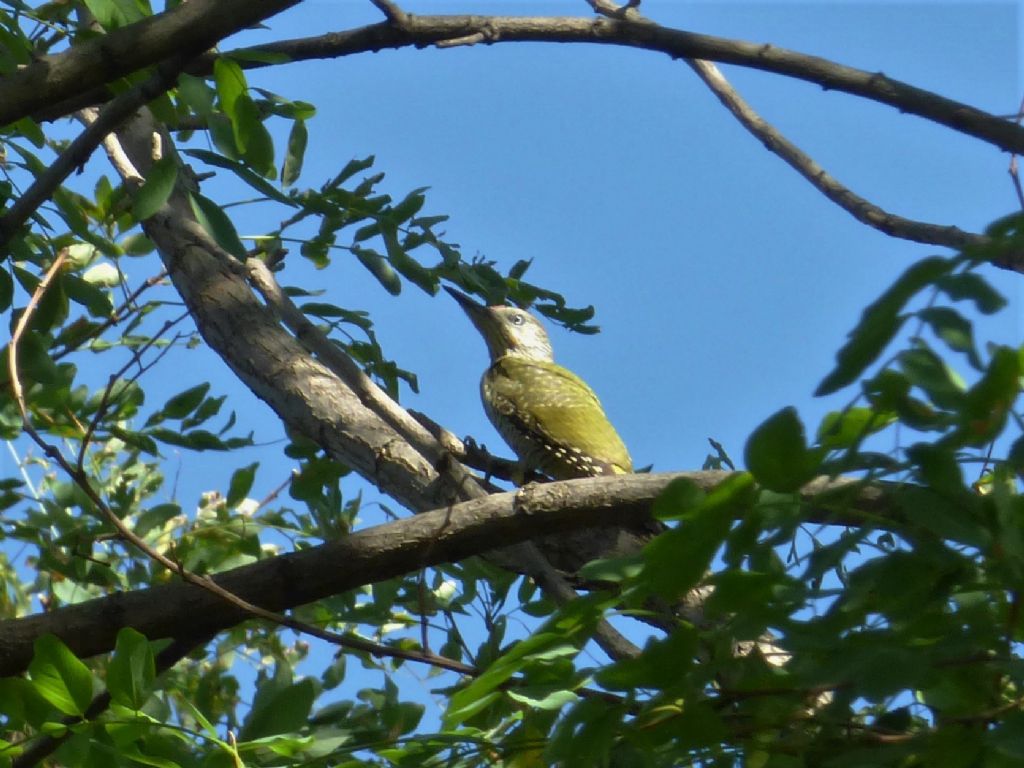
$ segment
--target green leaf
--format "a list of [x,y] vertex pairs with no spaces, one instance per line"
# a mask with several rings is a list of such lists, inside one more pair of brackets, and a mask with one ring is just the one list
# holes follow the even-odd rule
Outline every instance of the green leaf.
[[363,265],[380,283],[391,295],[399,295],[401,291],[401,280],[389,263],[383,256],[374,250],[356,246],[352,246],[351,251]]
[[147,255],[153,251],[155,247],[151,240],[141,233],[134,233],[125,237],[120,243],[120,245],[126,255],[133,256]]
[[200,116],[204,117],[213,112],[215,91],[209,87],[204,79],[183,73],[179,75],[178,84],[178,95],[191,111]]
[[142,11],[134,0],[85,0],[85,5],[103,28],[109,31],[123,27],[138,21],[144,18]]
[[178,167],[176,159],[169,156],[161,159],[154,163],[147,174],[146,180],[133,197],[132,209],[133,215],[137,221],[142,221],[154,215],[168,200],[174,188],[177,179]]
[[236,145],[233,122],[221,112],[213,112],[207,118],[207,123],[209,134],[215,148],[226,157],[237,161],[241,161],[241,152]]
[[368,169],[373,166],[375,160],[375,156],[371,155],[360,160],[354,159],[349,161],[338,174],[327,186],[329,188],[336,187],[356,174]]
[[111,435],[125,442],[127,445],[154,456],[158,456],[159,452],[156,444],[154,440],[148,436],[139,432],[130,430],[126,430],[116,425],[109,425],[108,429]]
[[273,177],[276,173],[274,162],[274,150],[272,137],[260,118],[259,110],[247,95],[240,98],[236,107],[237,120],[232,124],[236,129],[236,140],[245,161],[260,174],[266,177]]
[[520,280],[532,264],[532,259],[518,260],[509,270],[508,277],[513,280]]
[[906,449],[907,457],[917,466],[917,474],[926,485],[948,495],[957,495],[966,492],[962,470],[953,450],[938,445],[918,443]]
[[744,456],[747,467],[759,484],[771,490],[786,493],[796,491],[815,476],[820,457],[808,449],[803,425],[793,407],[786,407],[777,412],[756,428],[746,443]]
[[203,382],[173,396],[167,400],[160,412],[164,418],[175,419],[181,419],[194,411],[201,403],[209,391],[211,386],[209,382]]
[[596,672],[596,681],[604,687],[612,690],[633,691],[640,689],[661,689],[676,685],[692,668],[698,652],[699,642],[696,630],[684,624],[675,625],[668,637],[649,640],[638,657],[623,659]]
[[902,351],[897,357],[897,361],[910,383],[924,391],[932,402],[941,408],[956,410],[963,401],[963,397],[966,386],[960,377],[936,354],[919,341],[914,348]]
[[134,710],[139,710],[146,702],[156,676],[154,656],[148,640],[144,635],[129,627],[125,627],[118,632],[115,649],[107,674],[107,688],[114,702]]
[[878,358],[906,320],[906,316],[899,314],[907,302],[922,289],[950,271],[957,263],[953,260],[935,256],[925,259],[910,267],[883,295],[864,310],[860,321],[850,334],[847,343],[837,352],[837,365],[818,386],[815,395],[820,396],[832,393],[853,382]]
[[[53,708],[30,681],[22,677],[0,678],[0,716],[3,720],[5,731],[22,728],[26,724],[37,728],[53,715]],[[0,748],[0,765],[4,765],[1,759],[6,753]]]
[[381,234],[384,241],[390,263],[398,272],[426,292],[432,295],[437,294],[440,278],[407,254],[398,241],[397,232],[394,225],[390,223],[381,222]]
[[[277,51],[264,50],[256,48],[234,50],[231,55],[239,61],[255,62],[265,64],[281,64],[289,62],[293,60],[291,56],[285,52]],[[263,93],[270,94],[262,89],[256,89]]]
[[998,347],[994,352],[987,370],[980,380],[968,390],[960,416],[960,424],[956,437],[968,445],[984,445],[1000,433],[1020,390],[1019,380],[1022,368],[1021,353],[1007,347]]
[[34,655],[28,669],[33,686],[51,704],[64,714],[79,716],[84,715],[92,700],[93,692],[93,681],[91,672],[59,639],[52,635],[44,635],[36,639],[34,646]]
[[181,768],[181,764],[173,760],[141,752],[137,745],[131,744],[132,745],[122,746],[118,749],[118,757],[130,760],[135,763],[153,768]]
[[122,281],[122,275],[116,266],[106,261],[98,261],[88,268],[82,275],[81,279],[90,286],[107,287],[114,287],[120,285]]
[[672,493],[680,505],[671,510],[663,510],[658,513],[662,518],[671,517],[680,520],[680,525],[660,535],[647,544],[643,551],[645,569],[639,578],[661,596],[671,600],[677,599],[695,586],[703,577],[715,555],[722,546],[734,520],[752,504],[756,491],[750,473],[739,473],[728,477],[708,493],[703,495],[677,490]]
[[977,309],[984,314],[993,314],[1003,308],[1006,304],[1006,299],[999,293],[981,276],[973,272],[961,272],[940,277],[935,283],[942,291],[955,300],[968,300],[973,301]]
[[300,176],[308,139],[308,131],[304,120],[295,120],[288,137],[287,147],[281,174],[281,185],[286,188],[294,184]]
[[452,727],[463,722],[502,696],[496,689],[512,676],[526,667],[550,662],[575,656],[606,608],[614,602],[607,596],[592,594],[572,601],[564,606],[529,637],[516,643],[487,667],[485,671],[451,696],[444,717],[445,727]]
[[96,270],[101,267],[108,267],[108,277],[118,274],[110,264],[102,263],[91,268],[83,278],[73,274],[62,275],[62,283],[68,298],[86,308],[91,316],[101,318],[108,318],[112,315],[114,310],[113,303],[108,293],[85,278],[90,277],[94,279],[101,276]]
[[5,312],[11,306],[13,299],[14,287],[14,283],[9,272],[5,269],[0,269],[0,312]]
[[237,470],[232,474],[226,499],[226,503],[229,509],[234,509],[240,502],[244,500],[251,489],[259,463],[257,462]]
[[656,498],[652,508],[652,513],[655,518],[661,520],[676,520],[681,519],[696,509],[705,499],[707,494],[695,483],[687,478],[676,478],[669,483]]
[[817,442],[826,449],[845,449],[855,446],[868,436],[880,430],[895,420],[895,416],[891,414],[881,414],[870,408],[852,407],[842,411],[830,412],[823,418],[817,433]]
[[918,316],[928,324],[937,337],[944,341],[952,349],[965,354],[973,368],[980,370],[983,366],[975,345],[972,324],[957,311],[946,307],[929,307],[918,312]]
[[425,202],[425,197],[423,193],[427,188],[423,187],[412,191],[399,203],[392,208],[388,213],[388,217],[393,224],[398,225],[403,223],[412,218],[423,206]]
[[144,510],[137,518],[134,529],[139,536],[146,536],[151,530],[160,529],[171,519],[182,514],[182,508],[176,503],[162,503]]
[[240,162],[211,151],[198,149],[183,150],[183,154],[194,157],[210,165],[223,168],[231,171],[258,192],[275,201],[294,207],[298,206],[297,201],[283,193],[262,177]]
[[580,700],[580,696],[570,690],[550,687],[536,689],[528,688],[510,689],[507,694],[512,700],[523,704],[531,708],[543,710],[557,711]]
[[235,108],[240,98],[246,93],[247,85],[244,73],[240,65],[231,59],[221,56],[214,61],[214,79],[222,110],[235,124]]
[[33,331],[27,331],[21,337],[17,346],[17,360],[19,371],[23,378],[23,383],[35,383],[52,386],[60,382],[61,376],[58,368],[51,358],[48,350],[41,339],[41,335]]
[[316,694],[316,690],[312,679],[307,678],[293,684],[282,686],[272,680],[266,681],[259,687],[251,710],[239,733],[239,741],[246,741],[272,735],[294,732],[306,725]]
[[188,448],[199,451],[207,450],[226,451],[242,445],[251,445],[251,439],[242,439],[222,440],[212,433],[206,430],[194,430],[184,433],[173,430],[161,428],[153,428],[146,432],[155,439],[167,444]]
[[[464,722],[476,714],[500,699],[502,695],[499,691],[496,691],[492,689],[485,691],[478,691],[473,688],[468,688],[458,692],[451,697],[445,714],[446,722],[451,723],[453,728],[455,724]],[[469,689],[474,695],[470,696],[463,693]]]
[[[619,766],[618,762],[608,758],[617,734],[621,732],[627,704],[612,704],[606,701],[588,697],[576,704],[558,723],[553,736],[546,745],[543,762],[535,764],[555,765],[566,768],[581,768],[585,766]],[[637,763],[628,761],[620,764],[624,767],[638,767]],[[677,761],[681,764],[695,764],[690,761]],[[659,764],[651,761],[648,766]]]
[[[214,63],[214,78],[222,110],[230,121],[234,148],[256,172],[268,177],[274,175],[273,141],[262,121],[260,110],[247,92],[247,84],[243,71],[237,62],[221,57]],[[226,135],[214,133],[217,145],[229,158],[236,155],[228,148]],[[215,129],[214,121],[210,120],[211,131]]]
[[[632,579],[642,570],[643,564],[642,558],[638,553],[626,556],[594,560],[581,567],[577,573],[578,577],[589,582],[608,582],[617,583]],[[528,579],[523,584],[533,584]]]
[[863,382],[863,390],[871,405],[879,412],[897,414],[901,421],[915,428],[924,430],[944,428],[947,417],[945,413],[939,412],[923,401],[909,395],[911,385],[906,376],[892,369],[885,369],[873,378]]
[[202,227],[215,241],[224,250],[240,259],[245,259],[247,255],[246,249],[239,238],[232,222],[216,203],[197,193],[190,193],[189,198],[193,212]]

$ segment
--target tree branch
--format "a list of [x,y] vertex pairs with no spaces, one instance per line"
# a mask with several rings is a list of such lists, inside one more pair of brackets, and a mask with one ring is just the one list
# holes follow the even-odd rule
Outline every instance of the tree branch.
[[2,252],[12,236],[53,193],[75,169],[84,164],[105,137],[143,105],[165,91],[175,81],[185,62],[181,57],[173,57],[160,65],[153,76],[114,99],[101,110],[99,114],[37,179],[0,219],[0,252]]
[[389,22],[398,26],[404,25],[408,18],[408,14],[399,7],[391,0],[369,0],[373,5],[385,15]]
[[[251,259],[246,269],[221,250],[199,226],[181,189],[142,226],[158,247],[170,275],[208,344],[256,394],[266,401],[283,420],[324,447],[335,458],[348,465],[412,511],[420,512],[453,502],[487,496],[487,490],[429,432],[389,398],[305,318],[284,295],[265,266]],[[495,558],[504,565],[514,564],[537,580],[557,601],[564,602],[576,596],[572,589],[533,544],[519,544]],[[123,176],[145,171],[151,161],[147,151],[152,124],[141,116],[118,135],[125,154],[111,153]],[[628,648],[628,644],[605,625],[600,634],[605,650]],[[261,305],[242,280],[242,273],[258,287],[267,304]],[[283,318],[298,338],[289,335],[279,326],[278,317]],[[316,351],[320,359],[312,358],[299,340]]]
[[[566,17],[505,17],[475,16],[410,16],[401,28],[385,23],[309,38],[287,40],[233,52],[240,54],[255,50],[285,54],[289,61],[340,57],[360,53],[413,46],[420,47],[476,35],[481,43],[530,42],[583,43],[627,46],[664,53],[674,58],[703,59],[761,70],[802,80],[822,87],[866,98],[924,118],[992,144],[1008,152],[1024,153],[1024,129],[1011,121],[892,78],[842,65],[822,58],[761,43],[748,42],[668,28],[650,22],[603,18],[589,19]],[[212,64],[205,59],[188,71],[204,75]],[[268,62],[251,60],[245,66],[259,67],[272,65]]]
[[[542,536],[557,535],[603,526],[638,525],[649,519],[650,505],[670,481],[683,477],[709,490],[731,474],[718,471],[608,476],[535,485],[454,505],[353,533],[348,537],[316,547],[271,558],[212,576],[219,587],[268,611],[280,611],[438,564],[454,561]],[[195,585],[180,582],[100,598],[32,616],[0,622],[0,677],[22,672],[32,656],[34,638],[52,632],[81,657],[110,651],[120,628],[130,625],[152,639],[217,632],[251,617],[248,612]],[[860,481],[822,478],[803,488],[808,521],[836,525],[872,525],[899,530],[904,524],[899,509],[901,495],[925,492],[913,486],[863,485]]]
[[6,125],[46,107],[117,79],[144,67],[172,58],[190,59],[213,46],[224,37],[260,22],[299,2],[295,0],[191,0],[170,10],[83,42],[77,42],[64,52],[40,57],[31,63],[0,79],[0,126]]
[[[1024,154],[1024,128],[1009,120],[878,73],[871,73],[814,56],[765,44],[742,41],[668,28],[650,22],[608,18],[461,16],[407,16],[402,26],[387,22],[313,37],[287,40],[228,52],[248,68],[271,66],[272,62],[245,55],[257,52],[284,54],[286,62],[330,58],[411,46],[424,47],[458,40],[459,44],[521,42],[583,43],[626,46],[664,53],[674,58],[702,59],[775,73],[875,101],[938,123],[1011,152]],[[35,93],[0,81],[0,124],[31,114],[38,119],[54,119],[94,102],[108,100],[109,94],[88,89],[161,58],[174,48],[148,28],[146,40],[158,39],[163,55],[150,55],[153,51],[135,52],[121,64],[113,58],[106,63],[107,76],[58,89],[41,76],[45,68],[34,63],[24,69],[35,72]],[[242,0],[222,0],[221,6],[259,7],[262,19],[296,1],[281,0],[256,5]],[[203,77],[212,71],[213,54],[199,57],[186,71]],[[69,61],[60,60],[62,72],[88,67],[89,60],[81,56]],[[102,39],[122,34],[130,41],[134,24]],[[79,47],[46,59],[56,61],[77,51]],[[211,4],[214,0],[184,4],[181,8]],[[167,27],[165,35],[178,34],[177,30]],[[32,95],[31,101],[17,101]]]
[[754,135],[769,151],[775,153],[828,198],[859,221],[888,235],[917,242],[947,246],[954,249],[980,245],[987,241],[986,236],[965,232],[954,226],[944,226],[921,222],[894,215],[856,194],[840,183],[805,153],[760,116],[732,87],[713,63],[690,59],[689,64],[722,103],[750,133]]

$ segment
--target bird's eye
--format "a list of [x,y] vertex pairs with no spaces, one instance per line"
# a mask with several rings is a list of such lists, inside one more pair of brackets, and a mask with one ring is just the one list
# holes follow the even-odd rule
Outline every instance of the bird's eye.
[[525,321],[524,315],[516,313],[511,316],[511,322],[515,325],[522,325]]

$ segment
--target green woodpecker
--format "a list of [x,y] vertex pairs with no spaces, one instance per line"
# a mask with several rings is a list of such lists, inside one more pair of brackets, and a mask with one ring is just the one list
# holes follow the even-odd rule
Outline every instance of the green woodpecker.
[[446,287],[469,317],[486,342],[492,362],[481,379],[481,395],[487,416],[516,454],[523,471],[537,470],[557,480],[632,472],[632,461],[621,439],[609,421],[596,395],[582,379],[554,362],[551,344],[541,323],[529,313],[516,307],[502,305],[484,306],[458,290]]

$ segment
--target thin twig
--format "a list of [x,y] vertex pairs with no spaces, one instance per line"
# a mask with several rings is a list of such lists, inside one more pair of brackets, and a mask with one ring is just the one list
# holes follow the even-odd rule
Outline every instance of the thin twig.
[[922,243],[945,246],[959,250],[967,246],[983,244],[987,239],[982,235],[963,231],[954,226],[945,226],[912,220],[891,213],[849,190],[828,173],[809,156],[766,121],[741,97],[713,63],[700,60],[686,60],[690,66],[738,121],[770,151],[775,153],[829,199],[862,223],[891,236]]
[[[95,413],[81,439],[76,464],[78,472],[84,476],[84,461],[93,436],[112,401],[117,400],[113,395],[114,387],[131,366],[141,361],[142,356],[169,330],[189,316],[187,311],[173,320],[169,320],[139,347],[135,350],[122,368],[110,375]],[[141,368],[137,374],[126,381],[116,396],[120,397],[125,392],[128,386],[139,378],[144,371],[152,367],[169,351],[180,335],[161,351],[157,358]]]
[[[686,62],[737,120],[769,150],[781,158],[828,198],[859,221],[888,235],[913,241],[959,249],[969,245],[978,245],[987,241],[983,235],[965,232],[956,227],[936,225],[904,218],[888,212],[848,189],[829,174],[809,156],[765,120],[744,100],[713,63],[709,61],[686,57]],[[610,0],[586,0],[596,13],[616,19],[626,19],[633,23],[655,24],[639,13],[634,2],[620,7]]]
[[296,475],[296,471],[292,470],[289,474],[287,479],[282,482],[259,501],[256,506],[256,511],[260,510],[267,506],[276,499],[282,491],[290,485]]
[[106,330],[124,320],[142,293],[157,285],[168,276],[167,270],[161,270],[161,272],[147,279],[128,296],[124,300],[105,321],[97,326],[89,336],[79,339],[76,343],[67,346],[59,352],[53,354],[52,358],[55,362],[75,351],[88,341],[98,338]]

